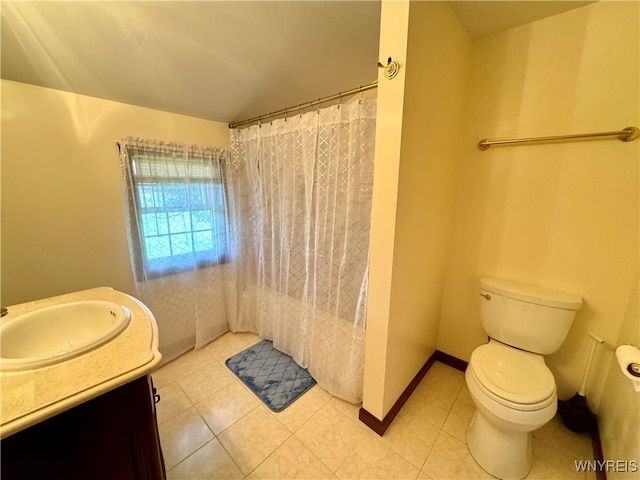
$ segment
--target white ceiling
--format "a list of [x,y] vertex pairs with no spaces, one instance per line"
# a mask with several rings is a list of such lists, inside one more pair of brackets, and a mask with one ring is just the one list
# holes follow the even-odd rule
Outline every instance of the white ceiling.
[[[381,1],[263,1],[127,1],[49,2],[33,1],[1,2],[1,74],[2,78],[223,122],[237,121],[366,84],[376,79]],[[578,7],[590,2],[540,1],[450,1],[456,15],[474,38]]]

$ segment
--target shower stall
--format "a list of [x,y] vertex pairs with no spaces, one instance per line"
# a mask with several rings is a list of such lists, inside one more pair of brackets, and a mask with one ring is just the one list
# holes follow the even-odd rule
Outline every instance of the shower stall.
[[233,235],[236,240],[234,261],[236,268],[233,282],[237,287],[237,309],[229,324],[231,331],[251,331],[274,341],[274,346],[290,355],[316,379],[318,383],[333,394],[354,403],[361,401],[363,369],[374,148],[376,100],[357,98],[353,101],[245,128],[232,128],[230,158],[225,170]]

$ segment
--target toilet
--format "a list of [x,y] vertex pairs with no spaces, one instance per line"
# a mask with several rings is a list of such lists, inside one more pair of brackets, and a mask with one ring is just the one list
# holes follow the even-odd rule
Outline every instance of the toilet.
[[523,478],[529,473],[531,465],[531,433],[551,420],[557,411],[557,396],[555,379],[545,363],[543,356],[557,351],[566,337],[577,310],[582,306],[582,298],[577,295],[491,277],[482,277],[480,281],[480,309],[482,324],[490,340],[473,351],[465,375],[466,383],[473,401],[477,407],[467,432],[467,445],[476,462],[491,475],[504,480],[515,480]]

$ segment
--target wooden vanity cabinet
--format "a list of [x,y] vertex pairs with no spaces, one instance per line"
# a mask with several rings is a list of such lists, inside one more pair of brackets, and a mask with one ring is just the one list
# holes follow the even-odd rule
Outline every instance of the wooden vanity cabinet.
[[0,443],[0,455],[1,476],[2,480],[38,480],[42,479],[89,480],[164,480],[166,475],[159,437],[155,412],[154,393],[150,376],[146,375],[113,390],[3,439]]

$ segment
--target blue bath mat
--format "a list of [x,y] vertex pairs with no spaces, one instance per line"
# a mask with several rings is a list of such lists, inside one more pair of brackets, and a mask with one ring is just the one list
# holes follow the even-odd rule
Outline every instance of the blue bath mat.
[[291,357],[275,349],[272,342],[267,340],[262,341],[243,351],[227,359],[225,363],[230,370],[246,385],[274,412],[279,412],[283,410],[313,386],[316,382],[307,371],[295,363]]

